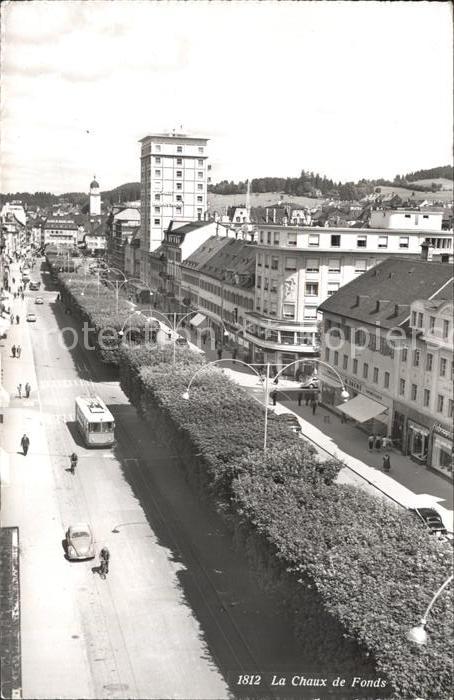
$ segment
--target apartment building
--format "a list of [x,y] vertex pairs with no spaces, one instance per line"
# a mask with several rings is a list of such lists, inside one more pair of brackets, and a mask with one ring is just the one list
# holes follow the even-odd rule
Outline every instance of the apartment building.
[[72,217],[53,217],[46,219],[42,226],[41,235],[41,245],[46,245],[51,244],[60,245],[68,247],[72,247],[77,245],[79,233],[79,225]]
[[107,252],[109,265],[123,271],[125,270],[125,247],[135,236],[140,230],[140,224],[141,218],[139,208],[130,206],[126,207],[114,207],[107,219],[106,227],[107,233]]
[[434,260],[452,261],[453,249],[453,232],[428,232],[358,228],[319,228],[268,223],[259,224],[256,259],[254,311],[246,313],[247,328],[244,336],[250,342],[254,361],[285,365],[296,360],[317,355],[319,350],[319,305],[345,285],[366,272],[385,259],[396,256],[420,258],[422,244],[429,241],[430,254]]
[[403,208],[389,209],[375,209],[370,212],[370,227],[379,229],[404,230],[432,232],[437,232],[442,230],[442,224],[444,215],[443,211],[412,210]]
[[347,415],[369,432],[390,437],[415,463],[424,464],[452,478],[453,364],[453,270],[451,264],[397,257],[386,260],[347,285],[321,304],[319,309],[323,314],[323,331],[321,337],[321,359],[338,371],[351,397],[346,404],[341,403],[339,380],[321,365],[321,400]]
[[152,134],[141,139],[141,213],[142,253],[144,257],[159,246],[171,221],[180,222],[189,222],[202,220],[207,209],[207,184],[208,180],[207,149],[208,139],[187,136],[183,134],[173,133],[169,134]]

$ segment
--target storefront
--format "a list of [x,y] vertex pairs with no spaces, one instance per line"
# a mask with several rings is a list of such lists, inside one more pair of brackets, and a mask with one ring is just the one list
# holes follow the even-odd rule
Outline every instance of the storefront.
[[439,424],[434,424],[433,433],[430,466],[448,478],[453,479],[453,433]]
[[343,388],[338,381],[333,380],[321,371],[321,401],[324,405],[331,406],[346,418],[355,421],[358,427],[369,434],[389,436],[389,425],[391,409],[391,400],[372,390],[366,385],[352,378],[343,376],[344,385],[350,396],[345,402],[341,394]]
[[426,427],[412,420],[408,419],[407,424],[406,447],[406,453],[416,462],[420,464],[427,464],[427,459],[429,446],[430,430]]

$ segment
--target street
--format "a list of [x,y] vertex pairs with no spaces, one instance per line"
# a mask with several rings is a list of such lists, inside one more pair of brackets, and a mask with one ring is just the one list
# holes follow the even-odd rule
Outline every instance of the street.
[[[23,319],[12,327],[2,349],[5,387],[11,398],[3,447],[9,455],[9,478],[2,482],[2,527],[18,526],[20,534],[22,657],[22,682],[24,698],[227,698],[240,673],[283,671],[301,666],[301,651],[273,601],[259,590],[245,559],[233,550],[230,536],[219,519],[193,497],[178,466],[178,456],[149,432],[126,400],[110,370],[100,365],[91,352],[64,347],[57,329],[76,327],[56,299],[56,291],[41,291],[45,304],[34,307],[33,294],[27,291],[25,301],[16,303]],[[113,450],[84,448],[74,426],[74,401],[77,394],[98,394],[115,414],[117,445]],[[104,582],[97,573],[98,560],[72,563],[65,559],[62,541],[69,524],[87,520],[94,531],[97,552],[106,544],[111,552],[110,573]],[[18,398],[16,387],[19,381],[32,387],[30,399]],[[75,450],[80,458],[75,475],[69,472],[69,455]],[[19,442],[24,432],[31,438],[27,457],[21,453]],[[24,323],[26,305],[37,312],[37,323]],[[9,349],[13,343],[22,345],[21,359],[12,358]]]

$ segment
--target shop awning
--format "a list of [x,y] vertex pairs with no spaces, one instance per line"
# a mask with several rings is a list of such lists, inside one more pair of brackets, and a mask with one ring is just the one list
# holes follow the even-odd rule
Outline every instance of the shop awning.
[[202,314],[198,313],[192,318],[191,318],[189,322],[191,326],[197,327],[201,325],[205,320],[206,322],[206,316]]
[[381,414],[388,409],[387,407],[363,395],[358,395],[344,404],[337,407],[340,411],[349,416],[358,422],[363,423]]

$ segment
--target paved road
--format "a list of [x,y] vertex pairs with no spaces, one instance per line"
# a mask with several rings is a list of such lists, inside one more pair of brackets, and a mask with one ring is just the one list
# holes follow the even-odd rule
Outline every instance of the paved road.
[[[5,486],[2,524],[21,527],[21,566],[23,689],[25,698],[229,698],[240,674],[301,672],[304,661],[290,629],[273,600],[261,593],[245,559],[233,549],[229,534],[218,519],[193,497],[178,466],[178,456],[140,421],[122,393],[115,378],[78,346],[70,350],[61,343],[62,327],[76,327],[72,318],[65,315],[53,292],[44,290],[45,305],[37,307],[38,323],[14,327],[9,343],[21,341],[23,354],[20,360],[6,359],[7,388],[13,397],[7,419],[10,427],[5,447],[10,456],[10,484]],[[116,418],[118,445],[114,450],[86,450],[81,444],[74,425],[74,399],[79,394],[98,393],[109,405]],[[106,543],[111,552],[111,570],[105,582],[93,570],[96,562],[70,563],[65,560],[62,542],[67,525],[82,519],[92,523],[98,549]],[[14,397],[18,378],[33,384],[30,400]],[[23,431],[30,435],[31,445],[27,458],[18,453],[18,442]],[[68,456],[75,448],[80,457],[76,475],[67,472]],[[342,675],[343,669],[331,658],[330,669]],[[64,336],[71,341],[70,330]]]

